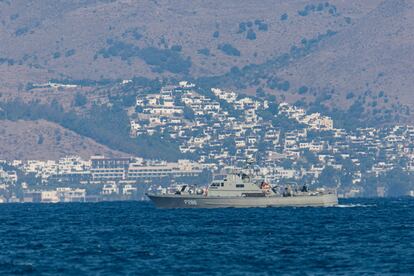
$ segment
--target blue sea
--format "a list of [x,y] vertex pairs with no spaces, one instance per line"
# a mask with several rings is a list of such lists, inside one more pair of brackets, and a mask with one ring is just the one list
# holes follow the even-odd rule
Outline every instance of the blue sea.
[[148,202],[128,202],[49,204],[0,204],[0,274],[89,275],[135,274],[144,275],[221,275],[340,274],[414,274],[414,199],[402,198],[398,199],[376,199],[342,200],[339,207],[321,208],[287,208],[192,210],[188,209],[174,210],[157,210]]

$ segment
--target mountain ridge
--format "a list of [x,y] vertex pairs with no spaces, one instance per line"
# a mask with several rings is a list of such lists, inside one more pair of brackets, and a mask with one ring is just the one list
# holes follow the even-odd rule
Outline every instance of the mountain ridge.
[[[340,120],[357,116],[368,125],[392,124],[410,122],[413,118],[414,99],[411,95],[414,70],[414,36],[410,30],[414,28],[414,5],[406,0],[326,1],[308,0],[275,2],[268,0],[257,2],[229,0],[224,2],[214,1],[106,1],[90,0],[48,1],[0,1],[0,38],[3,42],[0,52],[0,102],[4,103],[17,98],[29,103],[49,103],[56,101],[67,112],[73,112],[81,116],[90,112],[94,105],[112,105],[114,100],[124,98],[129,102],[144,88],[127,88],[119,85],[122,81],[143,78],[144,82],[175,83],[180,80],[191,80],[207,89],[213,86],[233,90],[238,93],[261,97],[275,96],[278,102],[285,101],[315,112],[319,112]],[[63,89],[54,91],[30,88],[35,84],[43,84],[51,81],[80,84],[70,91]],[[86,96],[88,104],[80,107],[72,103],[77,94]]]

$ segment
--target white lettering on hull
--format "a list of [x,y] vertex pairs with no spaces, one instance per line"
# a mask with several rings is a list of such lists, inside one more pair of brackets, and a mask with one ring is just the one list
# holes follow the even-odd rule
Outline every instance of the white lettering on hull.
[[184,204],[187,205],[196,206],[197,205],[197,201],[195,200],[184,200]]

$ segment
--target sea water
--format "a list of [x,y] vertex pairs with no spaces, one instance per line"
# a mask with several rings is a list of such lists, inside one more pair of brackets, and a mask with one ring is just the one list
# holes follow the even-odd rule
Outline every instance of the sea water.
[[394,199],[373,199],[341,200],[338,207],[310,208],[193,209],[158,210],[149,202],[70,203],[66,204],[0,204],[0,274],[30,273],[37,274],[98,274],[102,275],[121,274],[159,275],[188,274],[228,275],[311,274],[362,274],[366,273],[403,274],[414,274],[414,199],[410,198]]

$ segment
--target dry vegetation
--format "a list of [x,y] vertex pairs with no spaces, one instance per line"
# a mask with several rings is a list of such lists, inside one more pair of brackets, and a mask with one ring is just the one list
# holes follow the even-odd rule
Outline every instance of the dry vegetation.
[[0,158],[9,160],[14,159],[57,159],[64,156],[76,154],[86,158],[96,154],[101,154],[109,156],[128,156],[126,154],[112,150],[105,146],[99,144],[91,139],[83,137],[69,130],[63,128],[56,124],[42,120],[34,121],[3,121],[0,121]]

